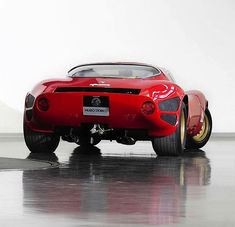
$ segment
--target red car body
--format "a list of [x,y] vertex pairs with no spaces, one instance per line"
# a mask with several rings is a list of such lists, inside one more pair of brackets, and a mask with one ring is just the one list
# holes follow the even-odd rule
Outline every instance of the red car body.
[[[205,111],[209,103],[200,91],[185,91],[173,81],[171,77],[163,70],[154,67],[158,73],[149,77],[143,78],[129,78],[93,77],[73,77],[73,73],[81,67],[85,67],[97,65],[116,65],[148,67],[153,67],[146,64],[126,63],[100,63],[98,64],[89,64],[76,67],[69,72],[69,76],[65,79],[55,79],[43,81],[36,85],[31,92],[27,94],[26,98],[24,120],[24,124],[34,132],[43,133],[56,133],[62,135],[71,133],[71,129],[78,129],[83,125],[87,124],[92,125],[105,125],[105,131],[126,130],[131,134],[135,135],[135,131],[139,132],[135,139],[147,140],[153,137],[164,137],[173,134],[176,130],[179,124],[182,103],[185,104],[187,113],[186,122],[186,131],[188,136],[195,136],[200,132],[203,123]],[[85,97],[90,97],[95,102],[97,97],[102,99],[108,100],[108,110],[103,115],[95,114],[84,114]],[[159,108],[162,101],[177,99],[179,103],[177,109],[170,111]],[[115,136],[102,135],[102,139],[115,139]],[[93,109],[88,110],[93,112]],[[148,111],[152,112],[149,115]]]

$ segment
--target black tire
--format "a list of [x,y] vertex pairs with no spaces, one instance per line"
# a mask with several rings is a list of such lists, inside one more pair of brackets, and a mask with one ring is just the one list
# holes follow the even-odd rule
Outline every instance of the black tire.
[[183,153],[184,149],[185,149],[186,139],[186,123],[187,117],[185,104],[183,102],[181,106],[180,118],[178,126],[175,132],[175,133],[172,134],[168,136],[162,137],[157,137],[153,138],[152,143],[153,148],[157,155],[160,156],[178,156]]
[[194,137],[188,136],[187,139],[186,148],[191,149],[198,149],[203,147],[208,141],[210,137],[212,129],[212,118],[210,112],[208,108],[206,108],[205,113],[205,115],[203,125],[201,130],[197,135],[193,136]]
[[33,153],[53,153],[56,149],[58,146],[60,139],[60,135],[41,133],[32,131],[31,129],[24,124],[24,136],[25,142],[29,150]]
[[85,137],[85,136],[83,137],[79,137],[79,142],[78,140],[77,144],[83,146],[89,145],[87,146],[91,145],[95,146],[96,145],[101,141],[101,138],[97,136],[89,136]]

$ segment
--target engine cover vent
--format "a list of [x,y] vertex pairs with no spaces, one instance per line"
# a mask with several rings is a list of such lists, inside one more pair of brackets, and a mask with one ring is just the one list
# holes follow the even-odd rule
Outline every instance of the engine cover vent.
[[141,89],[136,89],[118,88],[109,88],[91,87],[58,87],[60,88],[56,88],[56,90],[54,92],[87,92],[99,92],[114,93],[125,94],[129,94],[138,95],[140,93]]

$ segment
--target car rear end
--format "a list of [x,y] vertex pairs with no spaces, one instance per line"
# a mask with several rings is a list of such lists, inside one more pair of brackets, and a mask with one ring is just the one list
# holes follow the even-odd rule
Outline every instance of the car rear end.
[[36,98],[33,105],[33,108],[26,110],[26,121],[30,128],[36,131],[49,132],[57,132],[62,133],[63,131],[67,133],[72,129],[77,129],[89,125],[91,128],[94,124],[98,124],[110,131],[120,130],[137,131],[142,135],[142,139],[154,136],[163,136],[174,132],[176,121],[176,114],[169,114],[174,117],[173,121],[168,119],[163,119],[163,113],[159,108],[158,101],[147,95],[141,93],[141,89],[129,88],[120,88],[116,89],[112,88],[96,88],[62,87],[58,87],[53,92],[43,93]]
[[[122,134],[135,134],[137,139],[149,139],[152,137],[169,135],[175,132],[178,120],[181,99],[177,93],[177,89],[167,77],[158,69],[147,65],[125,64],[92,64],[76,67],[69,72],[69,77],[63,81],[51,81],[40,84],[33,90],[32,94],[28,94],[26,98],[25,120],[25,124],[33,130],[38,132],[59,133],[60,135],[76,133],[81,135],[89,133],[99,133],[104,139],[112,139]],[[173,104],[173,110],[167,109],[172,106]],[[166,100],[170,98],[170,102]]]

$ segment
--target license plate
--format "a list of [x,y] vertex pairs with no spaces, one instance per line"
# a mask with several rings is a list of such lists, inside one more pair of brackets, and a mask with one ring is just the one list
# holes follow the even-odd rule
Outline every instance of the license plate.
[[108,97],[104,96],[84,96],[83,99],[83,115],[88,116],[109,116],[109,101]]

